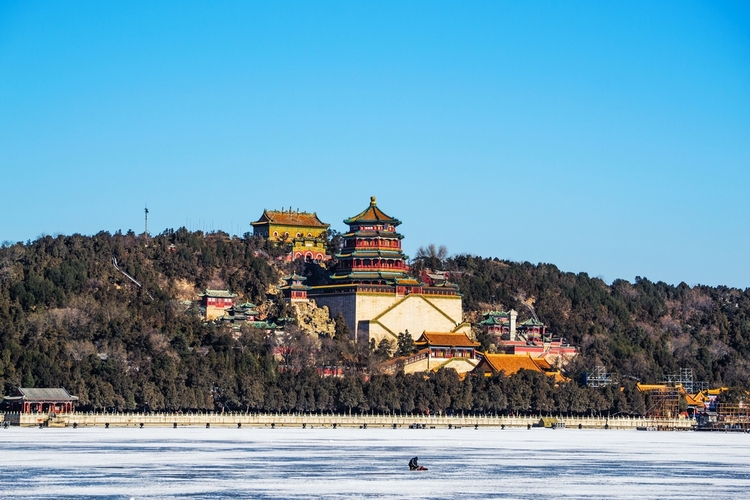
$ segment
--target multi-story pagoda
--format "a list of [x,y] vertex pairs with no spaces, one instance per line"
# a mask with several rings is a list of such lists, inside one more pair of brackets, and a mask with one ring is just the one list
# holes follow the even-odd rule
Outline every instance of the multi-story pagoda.
[[308,294],[320,307],[327,306],[332,316],[341,313],[355,339],[379,342],[384,338],[396,342],[399,333],[409,331],[416,341],[424,331],[461,332],[470,332],[470,326],[462,321],[462,300],[455,285],[427,286],[409,275],[401,245],[402,235],[395,231],[401,222],[397,219],[387,215],[377,206],[375,197],[371,197],[369,206],[362,212],[343,221],[349,226],[349,231],[344,234],[344,243],[341,252],[336,256],[339,260],[338,266],[331,276],[331,284],[311,288]]
[[359,214],[344,221],[349,227],[349,231],[343,235],[344,242],[341,253],[336,255],[339,260],[338,269],[331,277],[334,282],[345,284],[356,283],[386,285],[401,283],[414,285],[419,283],[407,275],[405,258],[401,246],[402,235],[396,232],[396,228],[402,222],[387,215],[377,207],[374,195],[370,201],[370,206]]

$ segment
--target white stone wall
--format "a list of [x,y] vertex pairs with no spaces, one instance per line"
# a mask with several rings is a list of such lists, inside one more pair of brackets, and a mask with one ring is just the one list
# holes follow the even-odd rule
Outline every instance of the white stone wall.
[[408,330],[412,337],[416,340],[424,331],[449,332],[455,329],[457,325],[461,323],[461,298],[457,296],[436,298],[419,295],[410,295],[394,300],[390,304],[368,311],[370,318],[370,336],[378,341],[385,335],[393,336]]
[[445,332],[456,331],[468,331],[468,327],[457,328],[462,322],[462,301],[460,296],[425,296],[417,294],[398,296],[394,294],[362,293],[356,293],[314,297],[320,307],[327,306],[334,318],[340,311],[356,339],[373,339],[377,342],[384,338],[395,340],[397,334],[408,330],[415,340],[425,331]]
[[466,373],[474,369],[478,362],[478,360],[461,358],[437,358],[431,357],[428,362],[427,358],[418,361],[404,366],[404,373],[418,373],[432,371],[443,367],[455,369],[457,373]]

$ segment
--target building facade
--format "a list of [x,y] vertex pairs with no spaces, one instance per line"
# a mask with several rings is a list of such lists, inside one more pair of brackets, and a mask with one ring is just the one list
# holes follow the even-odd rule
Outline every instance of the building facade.
[[70,395],[66,389],[62,388],[17,388],[13,395],[4,397],[4,405],[7,411],[23,413],[72,413],[74,409],[74,404],[78,401],[79,397]]
[[547,331],[547,326],[536,318],[532,318],[517,324],[517,312],[511,309],[510,311],[490,311],[484,314],[484,320],[478,325],[495,337],[498,350],[510,355],[527,355],[537,358],[541,358],[552,364],[563,365],[578,354],[577,348],[569,345],[564,338],[553,335]]
[[204,293],[200,294],[200,307],[206,320],[210,321],[224,316],[227,311],[233,308],[234,300],[237,296],[237,294],[232,293],[227,290],[216,290],[206,289]]
[[403,373],[414,373],[435,371],[439,369],[448,368],[454,369],[458,374],[463,374],[473,370],[477,365],[479,361],[477,349],[481,344],[470,339],[466,333],[436,332],[425,332],[415,342],[417,352],[403,360]]
[[311,288],[308,294],[320,307],[327,306],[333,316],[341,313],[355,340],[373,340],[378,343],[385,338],[395,341],[399,334],[408,330],[416,340],[426,331],[470,333],[470,326],[463,322],[462,298],[455,285],[446,282],[440,286],[428,286],[410,276],[407,271],[406,259],[401,246],[402,235],[395,230],[401,221],[387,215],[377,206],[376,199],[372,196],[369,206],[358,214],[343,221],[350,228],[343,236],[344,240],[342,250],[337,256],[339,263],[331,277],[331,284]]
[[313,261],[324,261],[330,258],[326,253],[325,233],[330,225],[322,222],[315,213],[295,211],[287,211],[264,210],[258,221],[251,223],[255,234],[274,242],[287,245],[289,249],[288,260],[294,260],[301,259]]
[[524,355],[506,354],[494,354],[484,353],[473,372],[481,374],[488,377],[502,372],[507,376],[513,375],[521,370],[527,370],[542,373],[553,378],[556,383],[569,381],[562,375],[561,371],[552,367],[545,359],[535,358],[528,354]]
[[302,283],[308,278],[295,274],[281,278],[287,283],[280,288],[285,301],[289,303],[300,302],[308,302],[307,294],[310,289],[310,287]]

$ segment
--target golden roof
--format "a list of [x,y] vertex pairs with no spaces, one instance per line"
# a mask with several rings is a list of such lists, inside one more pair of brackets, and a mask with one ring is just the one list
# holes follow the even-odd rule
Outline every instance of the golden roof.
[[667,385],[663,384],[645,384],[637,383],[637,387],[639,391],[643,392],[654,391],[660,391],[665,390],[667,389]]
[[484,362],[488,365],[494,373],[504,372],[507,377],[523,369],[543,373],[554,378],[556,383],[569,381],[558,369],[553,371],[551,365],[545,360],[540,358],[534,359],[528,354],[523,355],[507,354],[489,354],[485,353],[483,359],[477,367],[478,369]]
[[701,393],[695,395],[685,394],[686,401],[687,406],[701,406],[705,403],[705,399]]
[[560,372],[560,370],[552,370],[552,366],[545,360],[541,358],[532,358],[530,354],[489,354],[485,353],[484,356],[477,366],[478,369],[484,362],[489,366],[493,373],[503,372],[507,375],[512,375],[522,370],[530,370],[544,374],[555,379],[555,383],[566,382],[571,380]]
[[418,345],[425,344],[432,346],[463,347],[478,347],[481,343],[472,341],[465,333],[445,332],[424,332],[420,338],[414,343]]
[[259,220],[250,224],[254,226],[258,225],[271,224],[308,227],[319,227],[326,228],[330,226],[322,222],[315,213],[286,211],[264,210],[263,214]]
[[673,386],[668,385],[664,384],[645,384],[637,383],[636,386],[640,392],[659,391],[673,390],[687,396],[687,392],[682,384],[677,384]]
[[[540,360],[535,360],[527,355],[501,354],[484,354],[484,361],[489,365],[493,372],[498,372],[503,371],[507,375],[511,375],[523,369],[541,372],[545,371],[538,364]],[[550,365],[545,362],[548,366]]]

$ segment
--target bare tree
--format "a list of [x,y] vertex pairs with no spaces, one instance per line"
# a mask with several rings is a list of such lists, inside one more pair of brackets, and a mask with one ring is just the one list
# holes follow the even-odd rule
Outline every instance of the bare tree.
[[448,248],[444,245],[437,246],[431,243],[425,247],[419,247],[416,253],[415,261],[422,265],[417,267],[423,267],[434,270],[442,270],[444,263],[448,257]]
[[277,339],[277,345],[276,350],[277,354],[281,356],[284,365],[290,368],[298,370],[313,365],[315,353],[318,351],[318,343],[316,338],[304,332],[295,325],[288,325]]

